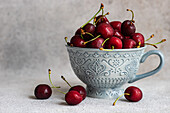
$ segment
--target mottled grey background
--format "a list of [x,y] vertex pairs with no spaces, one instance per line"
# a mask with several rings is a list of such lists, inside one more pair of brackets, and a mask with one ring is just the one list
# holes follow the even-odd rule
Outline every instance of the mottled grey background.
[[[66,76],[74,77],[75,76],[70,66],[68,56],[65,45],[64,37],[66,36],[70,39],[78,28],[94,15],[95,12],[99,9],[101,1],[97,0],[0,0],[0,75],[5,76],[9,75],[12,76],[35,76],[37,77],[46,76],[47,70],[49,68],[51,68],[54,74],[63,74]],[[126,11],[127,7],[131,9],[135,12],[135,24],[137,28],[137,32],[141,32],[147,39],[153,32],[156,36],[149,42],[154,43],[159,41],[163,38],[166,38],[168,41],[158,46],[160,51],[164,54],[165,58],[165,65],[159,74],[162,74],[158,77],[167,77],[170,72],[169,68],[170,64],[170,58],[168,57],[170,54],[169,42],[170,30],[170,9],[169,11],[170,4],[170,0],[128,0],[104,0],[103,2],[105,6],[105,12],[110,12],[110,15],[108,17],[110,21],[114,20],[118,20],[123,21],[126,19],[131,19],[131,13]],[[139,73],[148,71],[156,67],[159,63],[158,57],[152,56],[143,64],[141,66]],[[156,48],[148,47],[146,51]]]
[[[72,70],[70,65],[67,51],[65,45],[64,37],[66,36],[70,39],[78,28],[94,15],[95,12],[99,9],[101,1],[99,0],[0,0],[0,113],[48,113],[46,112],[55,113],[68,113],[72,112],[77,113],[98,113],[96,112],[109,113],[113,112],[120,113],[135,113],[139,112],[143,113],[165,113],[170,112],[170,84],[169,86],[170,78],[170,56],[170,43],[169,39],[170,33],[170,0],[104,0],[103,2],[105,6],[105,12],[109,11],[110,15],[107,16],[110,21],[115,20],[123,21],[126,19],[131,19],[131,13],[126,11],[127,8],[132,9],[135,13],[135,17],[137,32],[141,32],[147,39],[153,32],[156,36],[149,42],[154,43],[159,41],[163,38],[168,39],[165,43],[158,45],[158,49],[165,55],[165,64],[162,70],[153,76],[149,77],[128,85],[134,85],[138,87],[143,91],[144,95],[143,99],[139,102],[135,103],[128,102],[123,99],[118,102],[116,107],[112,106],[114,100],[110,99],[111,100],[88,98],[83,101],[83,102],[76,106],[68,106],[64,100],[64,95],[59,93],[53,88],[53,94],[48,100],[37,100],[34,96],[34,90],[37,85],[41,83],[50,84],[48,78],[48,69],[52,68],[52,81],[56,86],[60,85],[62,91],[68,91],[69,87],[60,79],[60,75],[64,75],[71,85],[79,84],[85,86],[75,75]],[[145,63],[140,66],[139,74],[155,68],[159,63],[158,57],[153,55],[147,59]],[[148,46],[146,52],[155,48]]]

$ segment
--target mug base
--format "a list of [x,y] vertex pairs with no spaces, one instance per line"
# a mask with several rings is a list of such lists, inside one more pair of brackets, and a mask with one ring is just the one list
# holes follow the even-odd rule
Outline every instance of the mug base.
[[90,97],[96,98],[109,99],[116,99],[117,98],[124,93],[124,89],[116,88],[95,88],[87,86],[86,91],[87,89],[87,96]]

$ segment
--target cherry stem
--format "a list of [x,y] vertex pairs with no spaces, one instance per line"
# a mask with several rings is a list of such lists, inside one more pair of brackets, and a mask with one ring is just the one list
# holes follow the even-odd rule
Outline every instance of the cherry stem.
[[129,93],[125,93],[121,95],[114,101],[113,105],[114,107],[116,103],[122,96],[127,95],[131,95]]
[[137,47],[138,48],[140,48],[141,44],[141,43],[140,41]]
[[94,16],[93,25],[95,25],[96,20],[96,16],[95,18]]
[[113,51],[115,49],[105,49],[102,47],[98,49],[101,49],[99,50],[108,51]]
[[[96,22],[95,24],[96,24],[102,19],[104,18],[103,17],[110,14],[108,11],[106,14],[101,16]],[[102,21],[103,21],[104,20],[102,20]]]
[[166,41],[166,39],[163,39],[159,42],[153,44],[156,45]]
[[106,38],[102,44],[102,48],[106,42],[107,41],[111,38],[107,38],[107,40]]
[[48,70],[49,74],[49,78],[51,85],[55,88],[56,88],[57,91],[61,93],[65,94],[67,94],[63,92],[59,90],[58,90],[56,86],[54,86],[51,80],[51,76],[50,78],[51,74],[51,70],[50,69]]
[[145,43],[146,45],[150,45],[156,48],[159,48],[155,45],[150,43]]
[[104,6],[102,2],[100,8],[98,11],[88,22],[81,26],[82,29],[85,25],[86,25],[93,19],[97,16],[96,15],[104,8]]
[[87,34],[93,37],[94,37],[93,34],[89,33],[90,32],[85,32],[85,34]]
[[134,12],[132,10],[128,9],[127,10],[127,11],[131,11],[132,15],[131,25],[133,21],[133,24],[135,22],[134,19]]
[[66,77],[62,76],[60,77],[71,87],[72,87],[65,78]]
[[90,40],[83,43],[84,45],[90,42],[95,40],[101,36],[102,35],[98,35],[98,36]]
[[149,38],[144,41],[147,41],[154,37],[154,34],[153,34],[149,37],[151,38]]

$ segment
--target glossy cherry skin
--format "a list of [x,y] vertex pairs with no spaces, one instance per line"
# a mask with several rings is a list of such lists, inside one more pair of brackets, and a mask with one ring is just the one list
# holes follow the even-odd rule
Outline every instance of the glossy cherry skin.
[[114,21],[110,22],[110,24],[114,30],[119,30],[117,31],[121,32],[121,24],[123,24],[119,21]]
[[107,42],[106,40],[105,47],[107,49],[112,49],[112,46],[114,46],[114,49],[122,49],[122,45],[123,47],[122,42],[119,38],[112,36],[114,37],[111,37]]
[[85,42],[81,37],[80,35],[76,35],[72,37],[70,41],[70,45],[71,44],[75,47],[82,47],[83,48],[87,46],[83,43]]
[[76,91],[82,96],[83,100],[86,98],[86,93],[87,95],[86,90],[83,86],[79,85],[71,87],[69,91],[73,91],[72,90]]
[[34,91],[34,94],[37,99],[47,99],[51,96],[52,92],[51,87],[45,84],[41,84],[37,86]]
[[136,29],[135,25],[133,24],[134,23],[129,20],[125,20],[122,24],[121,27],[121,31],[124,36],[131,36],[135,33]]
[[131,94],[129,95],[125,95],[125,98],[130,101],[133,102],[137,102],[141,100],[143,96],[142,91],[138,88],[134,86],[132,86],[128,87],[125,91],[125,93]]
[[135,41],[136,41],[138,47],[139,43],[140,41],[141,43],[141,45],[139,46],[144,47],[144,40],[145,42],[144,36],[140,33],[136,33],[132,35],[132,39]]
[[132,39],[124,39],[122,40],[123,44],[123,49],[135,48],[137,46],[135,41]]
[[108,24],[104,23],[99,24],[96,28],[96,32],[99,36],[99,34],[102,35],[103,38],[106,39],[112,37],[114,32],[113,28]]
[[114,30],[113,36],[115,36],[122,40],[124,39],[124,37],[121,33],[120,31],[116,30]]
[[104,43],[104,39],[99,37],[99,38],[96,39],[88,44],[88,47],[91,48],[101,48],[102,46],[103,41]]
[[65,96],[65,102],[66,100],[67,104],[72,105],[76,105],[80,103],[83,99],[81,95],[79,94],[81,93],[76,92],[78,91],[72,90],[68,92]]
[[99,24],[104,23],[109,24],[109,22],[106,16],[101,17],[103,16],[101,15],[100,15],[96,17],[96,21],[98,21],[96,25],[98,26]]

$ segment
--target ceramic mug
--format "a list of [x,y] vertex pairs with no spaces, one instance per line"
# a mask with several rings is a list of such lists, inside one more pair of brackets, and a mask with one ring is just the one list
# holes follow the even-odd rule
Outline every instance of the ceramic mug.
[[[156,50],[151,50],[145,53],[144,52],[146,45],[145,47],[129,49],[115,49],[112,51],[104,51],[97,49],[87,48],[83,48],[66,46],[68,51],[69,55],[70,62],[73,70],[79,79],[87,85],[87,95],[91,97],[100,98],[116,98],[120,96],[120,95],[124,93],[124,88],[123,90],[122,86],[127,83],[131,83],[143,78],[150,76],[156,73],[161,69],[164,64],[164,59],[163,55],[160,51]],[[137,75],[136,74],[139,68],[140,63],[143,63],[148,56],[152,55],[153,54],[158,55],[160,59],[160,63],[158,67],[155,69],[149,72],[143,74]]]

